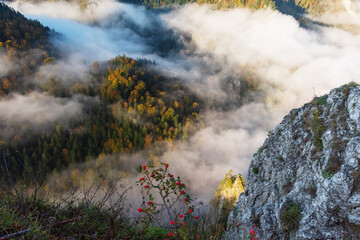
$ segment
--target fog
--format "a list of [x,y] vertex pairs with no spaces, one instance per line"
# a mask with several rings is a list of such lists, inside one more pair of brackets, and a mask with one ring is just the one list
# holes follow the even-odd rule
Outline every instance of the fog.
[[0,52],[0,78],[7,75],[8,72],[12,70],[13,66],[11,62],[11,60],[10,62],[8,58],[7,60],[6,54],[4,54],[1,50]]
[[81,114],[81,109],[80,105],[65,99],[56,98],[45,94],[36,92],[32,92],[32,93],[25,95],[14,94],[7,97],[0,102],[0,108],[7,114],[2,114],[0,117],[0,121],[24,122],[28,122],[36,124],[42,124],[62,119],[75,114]]
[[314,17],[311,17],[314,19],[328,24],[347,25],[353,25],[351,26],[357,25],[357,27],[356,31],[359,32],[358,28],[360,24],[360,2],[356,0],[343,0],[339,1],[328,1],[328,10],[323,13],[322,15]]
[[164,16],[168,26],[177,30],[191,35],[193,41],[196,45],[197,53],[205,53],[210,52],[217,58],[227,59],[230,64],[240,68],[245,66],[253,69],[265,83],[277,86],[279,96],[276,100],[288,110],[293,107],[299,106],[314,96],[313,87],[317,95],[325,94],[332,88],[339,86],[350,81],[356,81],[360,75],[357,66],[360,60],[359,53],[360,48],[359,35],[352,34],[335,28],[324,28],[318,27],[317,31],[300,28],[298,22],[290,16],[283,15],[276,11],[264,10],[253,12],[243,9],[227,11],[212,11],[206,7],[188,6]]
[[17,133],[19,129],[24,130],[29,130],[33,133],[38,133],[46,129],[52,129],[58,122],[65,126],[68,120],[75,116],[81,116],[82,112],[82,104],[75,97],[72,99],[56,98],[43,93],[33,92],[25,95],[13,94],[1,99],[0,104],[1,113],[0,116],[0,132],[1,140],[5,140],[8,138],[13,137]]
[[[63,2],[35,4],[14,2],[11,5],[27,16],[38,19],[44,24],[63,34],[62,38],[53,40],[55,45],[67,53],[67,57],[54,64],[56,69],[65,69],[72,66],[81,70],[67,73],[71,75],[81,72],[86,76],[86,67],[94,61],[107,60],[118,55],[126,54],[134,58],[148,58],[158,63],[157,69],[168,75],[178,77],[201,97],[233,106],[230,110],[219,109],[203,112],[205,127],[190,137],[187,142],[175,143],[175,150],[166,151],[160,159],[171,164],[174,171],[186,181],[191,182],[190,186],[199,197],[209,198],[225,174],[231,169],[246,176],[248,167],[252,156],[262,144],[270,130],[293,108],[300,107],[314,97],[328,93],[331,89],[360,78],[360,35],[335,28],[315,26],[310,29],[302,28],[293,17],[270,10],[249,11],[245,9],[215,10],[208,6],[188,5],[164,12],[155,12],[138,7],[105,0],[89,6],[85,11],[81,11],[75,4]],[[239,92],[233,87],[243,88],[241,80],[249,71],[260,83],[259,96],[241,104],[240,96],[228,96]],[[45,72],[54,73],[49,65]],[[354,6],[355,18],[358,11]]]

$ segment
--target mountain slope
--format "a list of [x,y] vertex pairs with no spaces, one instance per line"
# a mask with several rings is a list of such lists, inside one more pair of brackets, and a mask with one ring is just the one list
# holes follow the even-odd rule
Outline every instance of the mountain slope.
[[271,8],[275,8],[275,1],[271,0],[222,0],[224,1],[216,0],[134,0],[121,0],[121,2],[136,4],[155,8],[172,6],[181,5],[192,3],[205,4],[213,4],[220,8],[248,7],[255,9],[261,8],[265,8],[269,7]]
[[360,176],[359,164],[360,146],[360,88],[352,83],[331,91],[329,95],[316,98],[311,102],[298,109],[294,109],[284,118],[282,122],[271,131],[267,140],[254,156],[250,165],[245,193],[240,195],[236,208],[230,213],[226,239],[238,239],[249,234],[252,228],[259,239],[330,239],[359,238],[360,220],[360,188],[359,184]]
[[53,33],[49,28],[42,25],[36,20],[31,20],[26,18],[20,13],[9,7],[5,3],[0,3],[0,62],[3,69],[0,73],[0,97],[14,91],[24,91],[25,85],[29,82],[28,80],[29,76],[33,75],[36,69],[42,64],[51,60],[51,56],[55,55],[56,50],[54,48],[48,41],[49,36]]
[[[19,162],[17,156],[21,150],[23,160],[28,169],[39,169],[41,165],[46,165],[45,171],[49,172],[55,169],[59,170],[77,162],[82,162],[90,158],[96,158],[102,153],[134,153],[141,150],[150,148],[160,142],[186,139],[195,129],[195,123],[200,121],[199,115],[203,105],[200,100],[178,80],[165,77],[155,71],[147,60],[136,60],[123,56],[119,56],[99,66],[95,64],[94,74],[89,76],[90,81],[78,82],[68,88],[59,81],[52,79],[43,85],[43,91],[56,96],[61,96],[65,99],[72,95],[76,95],[85,106],[82,112],[68,122],[58,119],[52,128],[43,128],[38,132],[28,126],[29,122],[15,121],[0,123],[0,152],[5,151],[8,155],[8,163],[12,165],[11,173],[19,180],[22,176],[27,177],[25,170]],[[6,175],[6,169],[0,164],[0,175]],[[90,96],[99,96],[98,100],[94,100]]]
[[41,25],[37,20],[30,20],[26,18],[20,13],[9,7],[4,3],[0,3],[0,46],[11,47],[9,46],[22,49],[32,47],[41,47],[45,43],[46,39],[49,35],[50,29]]

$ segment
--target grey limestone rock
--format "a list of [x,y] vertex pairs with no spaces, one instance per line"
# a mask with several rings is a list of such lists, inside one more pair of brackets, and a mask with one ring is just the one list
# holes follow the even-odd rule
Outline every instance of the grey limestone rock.
[[254,155],[249,168],[245,193],[241,194],[235,207],[231,212],[228,218],[228,224],[224,239],[250,239],[249,231],[255,224],[255,229],[258,239],[264,240],[271,239],[360,239],[360,170],[358,169],[360,158],[360,87],[355,84],[351,83],[333,90],[327,95],[316,98],[311,102],[298,109],[292,110],[269,134],[263,145]]

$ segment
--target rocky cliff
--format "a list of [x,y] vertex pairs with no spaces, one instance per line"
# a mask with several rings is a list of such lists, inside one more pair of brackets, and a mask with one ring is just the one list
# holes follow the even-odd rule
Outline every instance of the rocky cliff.
[[360,172],[359,168],[360,154],[360,87],[353,83],[332,90],[328,95],[316,98],[311,102],[298,109],[293,110],[272,130],[264,144],[253,157],[248,171],[246,191],[240,195],[236,206],[229,216],[225,239],[249,239],[255,235],[259,239],[360,239]]

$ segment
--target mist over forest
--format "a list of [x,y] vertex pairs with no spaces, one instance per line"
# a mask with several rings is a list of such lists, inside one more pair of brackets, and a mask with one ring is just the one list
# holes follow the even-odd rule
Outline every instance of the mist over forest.
[[[71,186],[70,176],[89,174],[88,181],[103,177],[110,181],[121,179],[129,185],[134,185],[140,174],[134,169],[145,164],[169,163],[174,174],[181,176],[193,196],[207,202],[212,198],[219,183],[230,170],[245,177],[252,157],[263,143],[269,131],[280,122],[285,114],[341,85],[360,79],[360,5],[355,1],[343,1],[339,11],[328,11],[321,15],[305,11],[295,14],[285,14],[286,6],[277,10],[266,5],[259,9],[241,8],[218,8],[213,5],[193,3],[168,7],[155,8],[109,0],[99,0],[83,6],[74,1],[2,1],[37,24],[43,40],[35,42],[21,30],[18,38],[1,36],[0,45],[0,150],[6,151],[12,174],[18,182],[28,178],[17,160],[21,159],[29,169],[35,169],[45,163],[50,185],[62,176],[64,186]],[[6,176],[6,170],[1,166],[1,176]]]
[[[39,66],[29,81],[38,86],[51,79],[55,79],[67,88],[78,82],[89,81],[90,69],[95,61],[101,63],[120,55],[125,55],[135,59],[147,59],[156,63],[151,68],[158,73],[171,79],[175,78],[196,95],[209,107],[201,110],[201,127],[184,141],[173,141],[174,147],[162,153],[159,157],[162,161],[171,163],[178,174],[190,182],[193,175],[203,177],[193,182],[194,192],[205,191],[204,196],[210,197],[217,184],[230,169],[245,175],[250,159],[265,139],[267,132],[281,120],[282,116],[295,107],[300,107],[303,103],[323,94],[335,87],[350,81],[356,81],[360,73],[358,66],[360,62],[358,34],[331,27],[316,25],[301,27],[298,21],[291,16],[267,9],[254,11],[247,9],[214,10],[211,6],[187,5],[172,9],[154,10],[139,6],[111,1],[99,1],[82,10],[76,3],[59,1],[34,3],[14,1],[6,3],[31,19],[36,19],[43,25],[53,29],[57,34],[49,39],[51,44],[58,49],[59,57],[52,63]],[[12,119],[22,122],[22,118],[31,123],[33,128],[50,124],[55,121],[70,121],[74,115],[82,115],[82,103],[75,99],[77,95],[59,99],[36,90],[36,92],[8,95],[0,101],[4,113],[1,117],[4,125]],[[16,63],[9,61],[1,61],[0,67],[2,75],[6,74],[5,70]],[[8,111],[4,106],[11,106]],[[55,131],[53,126],[49,131]],[[147,162],[146,157],[142,162]]]

